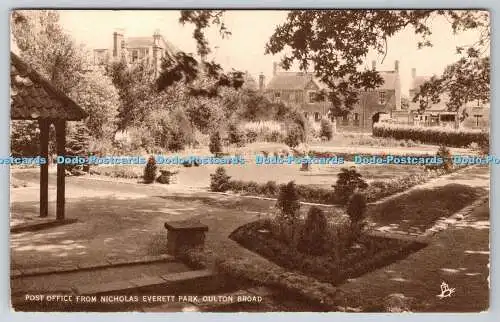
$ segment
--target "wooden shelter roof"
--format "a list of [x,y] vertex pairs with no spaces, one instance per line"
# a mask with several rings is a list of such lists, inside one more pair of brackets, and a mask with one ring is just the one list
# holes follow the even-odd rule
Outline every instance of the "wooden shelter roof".
[[65,94],[53,86],[52,84],[24,62],[15,54],[11,52],[11,60],[10,81],[11,91],[10,95],[11,99],[11,120],[18,120],[57,119],[71,121],[77,121],[86,118],[88,115],[84,110]]

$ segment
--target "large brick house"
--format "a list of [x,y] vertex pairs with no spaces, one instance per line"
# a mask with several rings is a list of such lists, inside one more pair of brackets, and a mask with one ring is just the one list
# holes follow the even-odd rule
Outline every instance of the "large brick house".
[[[311,73],[297,72],[284,72],[278,70],[278,66],[275,62],[273,70],[273,77],[264,89],[264,78],[261,74],[259,81],[259,86],[269,99],[275,102],[280,101],[301,108],[306,118],[319,122],[323,118],[330,117],[329,111],[331,106],[327,100],[319,101],[315,101],[315,94],[320,90],[327,90],[326,86],[317,80]],[[369,91],[359,91],[359,101],[347,115],[341,117],[337,117],[336,122],[339,129],[359,130],[359,131],[371,129],[373,122],[379,120],[381,114],[390,115],[392,111],[401,109],[401,87],[399,75],[399,64],[396,60],[394,70],[390,71],[378,71],[385,82],[376,89]],[[375,69],[375,63],[371,66]]]
[[117,30],[112,34],[111,48],[94,49],[94,59],[93,63],[97,66],[106,64],[111,60],[121,60],[130,65],[140,62],[145,62],[152,65],[156,76],[159,72],[162,58],[173,58],[178,49],[161,35],[158,30],[154,32],[152,36],[130,37],[125,37],[123,30]]

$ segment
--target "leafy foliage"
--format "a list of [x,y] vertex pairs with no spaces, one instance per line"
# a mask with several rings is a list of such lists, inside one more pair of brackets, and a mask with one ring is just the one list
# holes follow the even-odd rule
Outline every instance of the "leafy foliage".
[[[398,32],[408,28],[413,28],[415,34],[421,37],[417,44],[418,48],[432,46],[429,38],[431,34],[430,21],[437,16],[445,17],[450,23],[455,33],[474,29],[481,30],[481,36],[477,43],[465,48],[459,48],[458,52],[467,52],[464,63],[459,63],[458,68],[450,69],[448,74],[454,77],[445,77],[449,84],[445,86],[456,93],[467,83],[459,79],[478,79],[476,86],[482,89],[489,88],[489,81],[483,72],[475,72],[479,70],[485,71],[489,66],[473,63],[482,53],[477,47],[484,48],[489,47],[489,16],[487,11],[419,10],[294,10],[289,13],[286,22],[278,26],[266,46],[266,53],[273,54],[285,52],[281,65],[288,70],[294,62],[298,62],[302,70],[307,70],[312,64],[315,75],[331,90],[326,94],[331,103],[333,115],[340,115],[351,109],[358,100],[357,92],[373,89],[384,83],[377,71],[359,69],[369,51],[373,50],[384,57],[387,52],[387,40]],[[445,87],[436,87],[436,91],[445,89]],[[457,77],[462,72],[468,76]],[[472,68],[458,69],[468,65]]]
[[342,204],[346,204],[351,196],[355,191],[360,190],[367,189],[368,185],[364,179],[362,179],[362,175],[353,167],[349,169],[343,167],[340,172],[337,176],[338,178],[336,183],[334,186],[335,192],[337,196],[338,201]]

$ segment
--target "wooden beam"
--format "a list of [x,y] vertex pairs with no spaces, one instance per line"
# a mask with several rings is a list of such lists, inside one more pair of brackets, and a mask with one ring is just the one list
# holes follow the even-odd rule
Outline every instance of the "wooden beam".
[[45,119],[40,119],[38,120],[40,131],[40,157],[45,159],[46,163],[40,165],[40,217],[48,217],[48,170],[49,165],[48,152],[49,130],[50,126],[50,122]]
[[[65,165],[61,163],[57,163],[57,185],[56,218],[58,220],[64,220],[65,216]],[[66,120],[57,120],[55,126],[56,124],[56,134],[57,156],[65,156],[66,154],[65,146],[66,142]]]

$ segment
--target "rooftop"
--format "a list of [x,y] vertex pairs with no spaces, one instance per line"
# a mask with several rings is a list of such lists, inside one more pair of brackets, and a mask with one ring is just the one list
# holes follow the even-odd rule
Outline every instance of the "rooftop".
[[66,95],[57,89],[49,82],[23,61],[15,54],[11,52],[10,86],[11,108],[11,119],[16,120],[31,120],[47,118],[56,119],[62,119],[72,121],[81,120],[88,116],[85,111]]

